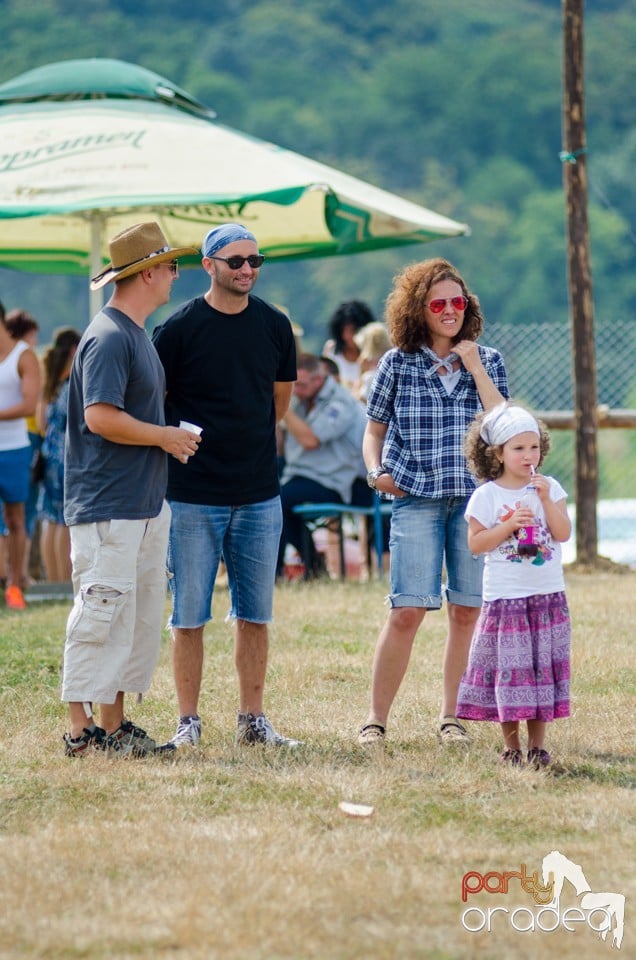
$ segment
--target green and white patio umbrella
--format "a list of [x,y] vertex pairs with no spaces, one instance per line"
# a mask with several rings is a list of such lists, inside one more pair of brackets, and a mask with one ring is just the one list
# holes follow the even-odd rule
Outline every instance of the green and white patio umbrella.
[[95,274],[108,259],[108,239],[133,222],[157,219],[172,246],[199,245],[208,228],[221,222],[238,221],[250,226],[268,259],[290,259],[337,255],[424,242],[469,233],[466,226],[325,165],[269,143],[246,136],[216,121],[213,112],[165,78],[134,65],[108,58],[58,62],[28,72],[0,86],[0,266],[41,273]]

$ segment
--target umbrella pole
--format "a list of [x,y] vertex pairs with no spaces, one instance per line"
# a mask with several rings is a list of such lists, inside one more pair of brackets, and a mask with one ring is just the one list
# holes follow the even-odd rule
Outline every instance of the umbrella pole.
[[[103,218],[97,211],[91,214],[91,269],[90,276],[95,276],[100,273],[103,268],[102,257],[102,252]],[[103,289],[89,292],[89,312],[88,323],[100,311],[103,304]]]

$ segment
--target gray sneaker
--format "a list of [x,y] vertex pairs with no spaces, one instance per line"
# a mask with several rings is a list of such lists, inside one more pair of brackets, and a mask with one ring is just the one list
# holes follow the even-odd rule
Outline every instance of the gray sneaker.
[[85,727],[81,735],[76,738],[72,738],[69,732],[63,735],[65,747],[65,755],[68,757],[83,757],[92,752],[104,749],[107,737],[105,731],[93,723],[89,727]]
[[175,736],[169,742],[177,749],[184,746],[197,746],[201,738],[202,726],[200,716],[185,716],[180,718]]
[[237,745],[246,745],[261,744],[279,747],[294,748],[303,745],[302,741],[285,737],[276,732],[271,723],[263,713],[256,715],[249,713],[245,714],[239,713],[237,726],[236,741]]
[[175,751],[175,747],[171,742],[158,746],[155,741],[147,735],[146,731],[129,721],[124,720],[117,730],[107,736],[105,748],[107,753],[121,757],[142,757],[165,753],[171,753]]

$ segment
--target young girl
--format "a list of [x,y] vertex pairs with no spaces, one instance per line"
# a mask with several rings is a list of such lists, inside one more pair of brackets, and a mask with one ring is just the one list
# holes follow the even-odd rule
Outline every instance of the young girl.
[[566,493],[556,479],[535,473],[550,448],[546,427],[520,406],[504,403],[477,417],[466,435],[465,450],[470,470],[484,483],[472,493],[465,514],[469,524],[468,545],[473,554],[485,554],[483,590],[484,601],[471,644],[468,665],[459,688],[457,717],[475,720],[489,720],[501,723],[505,747],[500,761],[518,766],[524,763],[518,727],[525,719],[528,733],[527,762],[537,769],[548,766],[552,758],[544,746],[546,722],[569,715],[569,676],[570,619],[565,595],[560,543],[570,538],[571,525],[566,509]]

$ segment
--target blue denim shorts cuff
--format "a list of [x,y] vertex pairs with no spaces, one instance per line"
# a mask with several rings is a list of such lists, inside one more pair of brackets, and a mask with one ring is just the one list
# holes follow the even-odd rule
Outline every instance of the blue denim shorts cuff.
[[439,596],[422,596],[407,594],[390,594],[387,598],[391,608],[405,607],[420,608],[428,610],[439,610],[442,606],[442,598]]

